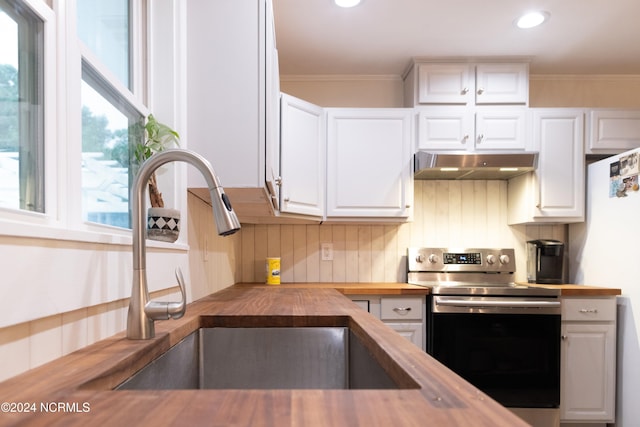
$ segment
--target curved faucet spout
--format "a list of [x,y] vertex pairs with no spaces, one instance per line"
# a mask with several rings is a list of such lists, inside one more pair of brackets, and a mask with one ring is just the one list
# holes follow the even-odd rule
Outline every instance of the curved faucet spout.
[[133,262],[133,282],[127,322],[127,337],[131,339],[150,339],[154,337],[154,321],[171,317],[178,318],[182,316],[186,307],[186,294],[181,274],[176,273],[181,290],[182,302],[160,302],[150,301],[146,273],[146,215],[142,213],[143,199],[148,180],[156,169],[169,162],[180,161],[188,163],[196,167],[204,176],[210,191],[214,218],[219,235],[231,235],[240,229],[240,223],[210,163],[202,156],[192,151],[181,149],[169,149],[153,155],[142,164],[135,178],[131,193],[132,208]]

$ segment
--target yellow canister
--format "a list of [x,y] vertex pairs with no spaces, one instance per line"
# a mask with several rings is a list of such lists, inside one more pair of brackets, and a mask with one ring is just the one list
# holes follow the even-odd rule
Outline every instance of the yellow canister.
[[270,257],[266,259],[266,284],[271,285],[280,285],[280,257]]

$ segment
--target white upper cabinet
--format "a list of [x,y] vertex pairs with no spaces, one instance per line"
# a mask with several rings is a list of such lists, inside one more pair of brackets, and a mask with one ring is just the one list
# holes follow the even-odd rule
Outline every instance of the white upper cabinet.
[[476,65],[475,101],[477,105],[496,104],[509,104],[528,105],[529,90],[528,92],[529,82],[528,63],[497,64],[491,63],[486,64],[480,64]]
[[324,217],[325,201],[326,143],[324,113],[323,108],[286,94],[282,94],[281,105],[281,183],[280,194],[281,198],[280,209],[282,213],[297,214]]
[[418,95],[418,104],[455,104],[466,105],[473,102],[473,91],[471,73],[471,67],[467,64],[421,64],[417,65],[418,73],[418,83],[417,87]]
[[528,150],[530,144],[527,109],[528,101],[528,63],[480,63],[474,64],[466,62],[449,63],[416,61],[405,78],[404,85],[405,107],[418,107],[418,128],[417,145],[418,149],[433,150],[479,151],[488,150]]
[[640,110],[602,110],[598,109],[589,111],[589,133],[587,150],[587,154],[615,154],[635,148],[640,147]]
[[514,107],[510,108],[466,108],[444,107],[426,107],[418,109],[418,148],[429,150],[453,150],[472,151],[495,150],[524,150],[528,148],[527,119],[527,109]]
[[[239,215],[243,215],[244,195],[248,198],[246,206],[251,207],[257,195],[267,202],[259,205],[261,211],[272,212],[271,203],[278,200],[277,193],[268,194],[278,189],[275,180],[279,175],[279,76],[271,0],[190,0],[186,2],[187,14],[187,74],[185,78],[187,89],[187,131],[185,142],[187,147],[201,154],[210,161]],[[199,172],[193,168],[187,168],[189,189],[208,199],[207,186]]]
[[476,64],[464,63],[416,62],[413,67],[405,78],[405,88],[406,106],[428,105],[458,105],[462,106],[481,105],[528,105],[528,63],[480,63]]
[[412,110],[396,108],[391,109],[377,108],[331,108],[327,110],[327,219],[351,218],[355,217],[368,218],[390,218],[405,219],[410,216],[413,197],[412,164]]
[[537,223],[563,223],[580,222],[584,220],[585,203],[584,198],[585,179],[584,156],[584,111],[579,109],[532,109],[533,137],[533,148],[539,152],[538,166],[536,171],[510,179],[508,186],[508,224]]
[[279,124],[280,118],[280,87],[279,64],[272,1],[268,0],[265,3],[265,78],[265,118],[266,148],[265,168],[266,170],[265,179],[268,190],[275,208],[280,208],[275,202],[280,199],[279,188],[278,186],[280,174],[280,128]]

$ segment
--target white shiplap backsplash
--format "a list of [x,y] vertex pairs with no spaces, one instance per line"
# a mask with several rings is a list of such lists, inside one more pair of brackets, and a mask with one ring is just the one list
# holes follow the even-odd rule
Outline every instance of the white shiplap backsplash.
[[[523,282],[526,278],[526,240],[540,238],[550,238],[566,241],[566,225],[507,226],[507,181],[433,181],[415,181],[414,221],[398,225],[371,224],[337,225],[326,223],[319,225],[243,225],[242,229],[241,278],[242,282],[265,282],[265,257],[281,257],[281,279],[283,283],[296,282],[406,282],[406,248],[412,246],[455,247],[513,247],[516,251],[517,266],[516,279]],[[333,243],[333,261],[321,261],[320,243]]]

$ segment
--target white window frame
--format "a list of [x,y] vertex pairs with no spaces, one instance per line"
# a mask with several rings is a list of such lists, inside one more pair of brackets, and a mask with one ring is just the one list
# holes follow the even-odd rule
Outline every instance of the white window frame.
[[[82,57],[87,58],[92,65],[101,63],[79,39],[76,30],[76,0],[53,3],[54,11],[43,0],[23,0],[44,22],[45,75],[44,79],[45,213],[0,208],[0,235],[123,245],[131,245],[131,230],[84,221],[82,217],[82,196],[80,183],[82,146],[81,105]],[[132,43],[131,65],[134,69],[131,77],[132,91],[127,88],[105,67],[99,67],[100,75],[123,95],[126,100],[144,116],[149,114],[148,106],[156,99],[154,114],[165,121],[173,119],[173,125],[185,140],[185,132],[181,130],[180,124],[187,124],[183,107],[186,81],[179,79],[186,75],[185,69],[174,65],[170,71],[159,70],[158,65],[168,59],[154,61],[153,42],[149,43],[149,52],[144,47],[148,36],[153,41],[154,34],[174,30],[171,62],[186,50],[177,48],[177,43],[184,44],[186,29],[184,21],[186,15],[184,2],[177,0],[159,2],[132,0],[132,22],[141,22],[142,13],[146,14],[148,27],[132,25],[131,33]],[[186,206],[186,191],[178,190],[186,188],[186,173],[182,166],[170,167],[163,186],[165,198],[171,201],[178,210]],[[180,238],[175,244],[149,241],[148,246],[170,247],[179,250],[187,250],[186,226]],[[154,71],[162,74],[155,81],[162,81],[164,88],[154,87]],[[172,90],[166,91],[167,78],[171,79]],[[166,28],[166,22],[171,22],[171,28]],[[146,61],[149,65],[146,71],[143,66]],[[155,91],[160,96],[152,96]]]
[[6,208],[0,208],[0,234],[15,234],[16,228],[21,229],[21,223],[25,224],[25,228],[41,225],[56,226],[59,221],[58,217],[50,214],[57,211],[57,198],[55,194],[55,187],[52,195],[48,193],[47,188],[55,186],[49,183],[57,183],[58,176],[57,167],[56,126],[57,122],[55,101],[56,91],[56,59],[55,55],[57,42],[56,35],[56,26],[55,15],[42,1],[32,0],[21,0],[43,21],[44,43],[44,71],[43,82],[44,86],[43,101],[44,127],[43,132],[44,140],[52,143],[45,143],[44,150],[44,174],[45,190],[44,213]]

